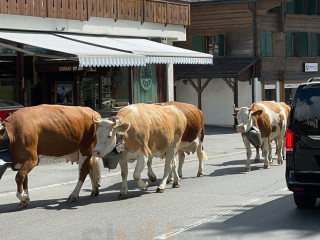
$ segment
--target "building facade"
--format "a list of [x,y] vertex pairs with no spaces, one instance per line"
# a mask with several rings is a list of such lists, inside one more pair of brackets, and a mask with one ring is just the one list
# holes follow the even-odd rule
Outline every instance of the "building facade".
[[145,102],[160,102],[174,99],[173,65],[180,63],[212,63],[212,55],[205,54],[172,47],[174,41],[186,41],[186,26],[190,24],[190,5],[188,1],[130,0],[113,0],[42,0],[22,1],[9,0],[0,2],[0,93],[1,98],[13,100],[28,106],[44,103],[88,106],[96,110],[103,111],[106,107],[108,113],[118,107],[132,103]]
[[295,0],[269,1],[265,0],[249,1],[232,1],[199,1],[193,0],[191,4],[191,23],[187,28],[187,41],[183,43],[177,43],[178,46],[214,54],[214,66],[204,66],[200,68],[184,65],[175,66],[175,83],[177,100],[190,102],[202,108],[206,124],[232,126],[234,122],[233,114],[233,105],[240,106],[247,106],[258,100],[268,100],[283,101],[289,104],[298,85],[312,77],[318,76],[318,66],[320,62],[319,45],[319,30],[318,25],[320,18],[320,2],[315,0]]

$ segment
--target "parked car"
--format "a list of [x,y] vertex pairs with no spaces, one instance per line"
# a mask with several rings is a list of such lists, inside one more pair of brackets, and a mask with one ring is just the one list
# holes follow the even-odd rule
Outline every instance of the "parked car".
[[5,120],[9,115],[18,110],[24,107],[24,106],[16,102],[9,100],[1,100],[0,98],[0,115],[1,121]]
[[294,200],[297,207],[302,208],[310,208],[315,206],[317,198],[320,198],[320,77],[312,78],[299,86],[293,99],[288,125],[286,140],[286,171],[285,175],[288,189],[293,192]]

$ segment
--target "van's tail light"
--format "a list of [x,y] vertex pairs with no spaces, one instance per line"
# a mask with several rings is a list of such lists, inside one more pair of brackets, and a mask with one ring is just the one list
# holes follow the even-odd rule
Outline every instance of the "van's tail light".
[[289,154],[293,154],[294,146],[294,133],[289,129],[287,129],[286,138],[286,153]]

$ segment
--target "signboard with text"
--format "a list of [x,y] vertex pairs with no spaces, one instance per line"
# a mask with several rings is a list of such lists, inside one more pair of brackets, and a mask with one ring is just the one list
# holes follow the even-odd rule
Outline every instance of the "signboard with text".
[[318,70],[318,63],[304,63],[304,71],[307,72],[317,72]]

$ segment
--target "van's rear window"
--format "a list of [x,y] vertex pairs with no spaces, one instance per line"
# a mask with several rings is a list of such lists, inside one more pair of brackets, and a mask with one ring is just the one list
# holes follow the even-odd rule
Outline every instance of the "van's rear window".
[[296,94],[294,103],[293,104],[293,111],[294,125],[305,133],[310,134],[314,133],[319,134],[320,128],[320,85],[314,85],[311,87],[307,85],[299,89],[299,90]]

